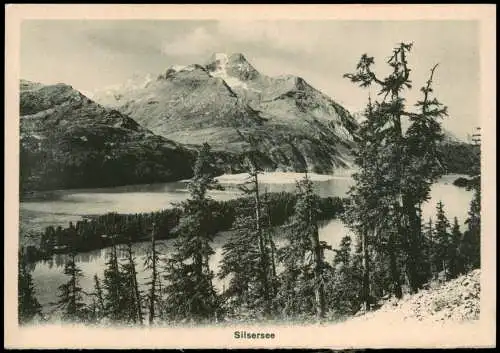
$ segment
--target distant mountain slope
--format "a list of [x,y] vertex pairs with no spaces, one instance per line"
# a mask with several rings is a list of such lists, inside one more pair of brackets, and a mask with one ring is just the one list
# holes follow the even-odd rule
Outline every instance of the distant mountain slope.
[[288,76],[274,78],[261,74],[251,66],[242,54],[215,54],[205,65],[172,66],[152,80],[139,87],[126,86],[96,93],[94,97],[100,103],[118,110],[155,133],[183,144],[198,144],[205,141],[211,144],[215,150],[240,156],[253,148],[266,169],[271,170],[313,171],[320,173],[330,173],[340,168],[349,168],[352,160],[351,149],[354,145],[357,123],[345,109],[298,77]]
[[20,132],[21,190],[25,191],[47,189],[96,187],[178,180],[190,176],[194,153],[174,142],[155,135],[118,111],[105,108],[65,84],[47,85],[22,80],[20,84]]
[[445,169],[445,173],[460,174],[466,174],[475,175],[476,171],[480,171],[481,168],[480,163],[480,148],[464,141],[455,136],[453,133],[443,128],[444,138],[439,147],[443,162],[443,166]]

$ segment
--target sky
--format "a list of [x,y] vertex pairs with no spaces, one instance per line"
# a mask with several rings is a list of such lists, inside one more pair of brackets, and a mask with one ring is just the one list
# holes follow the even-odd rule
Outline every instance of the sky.
[[465,138],[479,123],[480,60],[478,23],[473,21],[320,21],[316,20],[302,21],[293,20],[253,21],[141,20],[25,20],[21,27],[21,78],[48,84],[61,82],[71,85],[85,94],[122,83],[133,77],[157,76],[173,65],[204,64],[213,52],[242,53],[260,73],[272,76],[291,74],[300,76],[352,112],[359,112],[365,106],[369,92],[374,98],[377,93],[376,87],[364,90],[342,77],[344,73],[353,72],[361,54],[366,53],[375,58],[374,71],[381,77],[388,73],[385,61],[398,42],[414,42],[413,49],[408,59],[412,72],[413,89],[408,94],[408,104],[413,104],[420,95],[419,88],[424,85],[433,66],[439,63],[434,79],[434,91],[439,100],[448,107],[449,115],[443,122],[443,126],[460,138]]

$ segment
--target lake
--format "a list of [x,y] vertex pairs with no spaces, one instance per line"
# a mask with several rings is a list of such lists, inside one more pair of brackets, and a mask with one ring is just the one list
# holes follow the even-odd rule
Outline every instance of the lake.
[[[188,196],[185,182],[161,184],[139,185],[97,189],[53,191],[45,199],[25,201],[20,204],[21,226],[25,229],[40,230],[49,225],[67,225],[69,221],[75,221],[87,215],[94,215],[109,212],[127,213],[150,212],[171,207],[173,203],[185,200]],[[456,216],[463,228],[472,195],[471,191],[456,187],[451,183],[461,175],[445,175],[432,188],[430,201],[423,205],[423,215],[425,220],[434,216],[436,204],[440,199],[444,202],[446,214],[451,221]],[[35,263],[33,277],[37,292],[37,296],[45,311],[49,312],[53,310],[50,304],[56,300],[57,287],[68,279],[62,272],[66,255],[54,255],[50,261]],[[108,248],[78,254],[77,261],[84,275],[80,283],[85,291],[92,291],[94,273],[102,278]],[[315,190],[320,196],[344,196],[353,182],[350,177],[331,177],[312,174],[311,178],[314,184]],[[297,173],[265,173],[261,178],[261,187],[269,192],[288,191],[293,192],[295,188],[295,179],[302,176]],[[350,231],[339,220],[332,220],[320,225],[320,239],[337,248],[341,238]],[[223,176],[219,180],[227,190],[209,193],[213,198],[219,200],[226,200],[241,196],[236,184],[245,179],[241,174],[234,176]],[[137,262],[138,278],[139,283],[145,283],[148,274],[142,269],[148,243],[137,243],[133,245]],[[216,254],[211,258],[210,265],[213,271],[217,272],[218,264],[221,258],[222,246],[228,237],[228,233],[222,233],[215,238],[213,245]],[[171,252],[173,245],[171,240],[159,241],[163,254]],[[215,283],[219,291],[225,284],[218,279]],[[332,258],[334,253],[330,251],[325,254],[329,262]]]

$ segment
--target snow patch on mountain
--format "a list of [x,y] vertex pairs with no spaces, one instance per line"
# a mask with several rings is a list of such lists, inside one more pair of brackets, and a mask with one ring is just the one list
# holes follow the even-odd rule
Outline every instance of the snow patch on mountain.
[[[259,90],[249,87],[246,83],[235,77],[230,75],[227,71],[227,67],[229,62],[229,58],[227,54],[223,53],[215,53],[214,55],[216,66],[215,70],[211,71],[210,74],[213,77],[220,78],[224,80],[229,87],[234,89],[237,88],[259,92]],[[239,70],[243,70],[245,65],[239,62],[236,66]]]
[[181,71],[187,67],[184,65],[174,65],[170,67],[172,68],[171,69],[178,72]]
[[247,84],[236,78],[229,75],[227,71],[227,65],[229,61],[227,54],[220,53],[216,53],[215,56],[216,63],[217,65],[214,71],[210,72],[211,76],[220,78],[224,80],[231,88],[239,87],[241,88],[248,89]]
[[194,70],[195,69],[195,65],[171,65],[173,66],[169,67],[169,70],[172,70],[176,72],[190,72]]

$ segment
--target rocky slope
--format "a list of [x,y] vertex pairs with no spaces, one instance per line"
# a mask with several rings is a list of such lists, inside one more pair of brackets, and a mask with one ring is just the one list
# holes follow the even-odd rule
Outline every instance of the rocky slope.
[[190,176],[194,153],[175,142],[163,138],[140,126],[137,122],[115,110],[104,108],[66,84],[46,85],[22,80],[20,84],[20,137],[21,191],[49,189],[95,187],[177,180]]
[[330,326],[318,327],[315,332],[317,337],[322,337],[323,333],[329,337],[334,337],[333,344],[340,347],[380,348],[443,348],[486,347],[495,347],[495,321],[490,313],[479,319],[480,301],[480,284],[481,270],[475,270],[458,278],[415,294],[406,296],[399,301],[393,300],[388,301],[378,310],[346,320]]
[[[354,145],[357,123],[345,109],[311,86],[303,79],[295,76],[271,77],[261,74],[240,54],[215,54],[205,65],[174,66],[140,86],[129,85],[95,93],[94,99],[104,105],[119,110],[155,133],[183,144],[197,144],[207,141],[217,151],[234,155],[239,160],[242,154],[252,151],[266,170],[302,171],[306,169],[319,173],[330,173],[341,168],[349,168],[351,160],[351,149]],[[236,166],[229,160],[227,168],[232,169]]]
[[478,269],[470,272],[457,278],[436,286],[432,286],[413,295],[404,297],[400,300],[392,299],[388,301],[378,310],[360,317],[367,320],[388,320],[392,322],[399,321],[442,322],[448,321],[459,322],[479,319],[480,309],[480,279],[481,271]]

